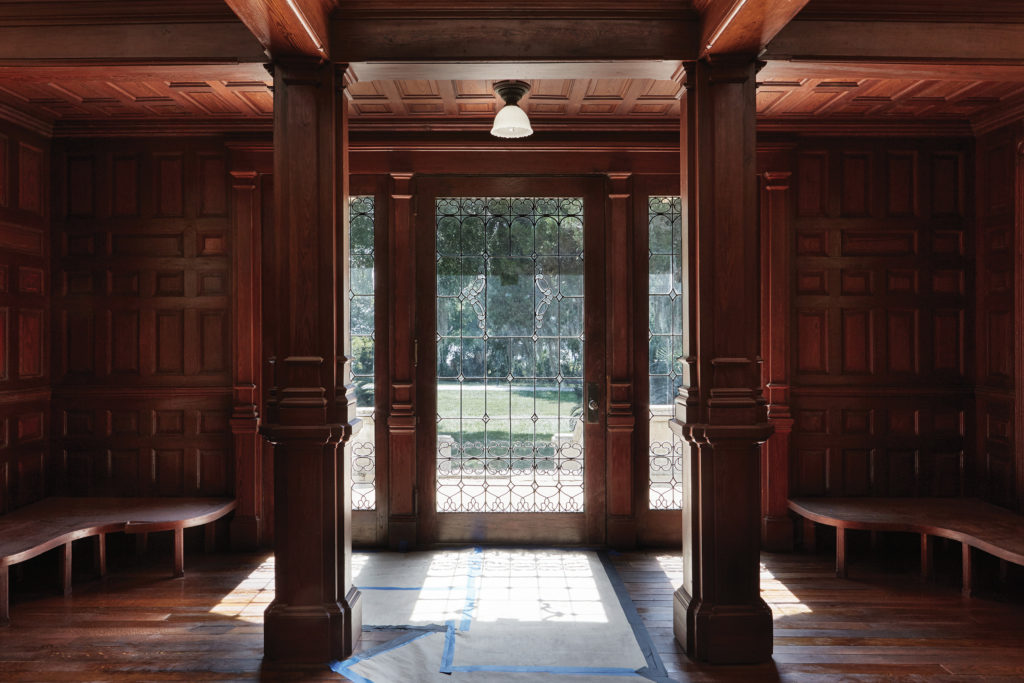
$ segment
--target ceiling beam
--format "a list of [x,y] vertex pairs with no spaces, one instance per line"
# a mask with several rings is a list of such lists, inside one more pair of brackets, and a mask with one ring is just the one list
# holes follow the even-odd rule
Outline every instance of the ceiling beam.
[[961,81],[1024,82],[1024,67],[1014,64],[946,63],[940,61],[904,61],[877,59],[867,60],[860,58],[846,60],[818,58],[798,59],[782,59],[768,56],[766,64],[758,73],[758,82],[797,82],[811,78],[844,80],[877,79]]
[[874,22],[860,21],[797,20],[781,30],[765,51],[763,59],[811,62],[847,62],[978,66],[1024,66],[1024,25],[1015,23]]
[[235,21],[219,22],[143,23],[89,25],[27,26],[0,26],[0,65],[23,65],[37,63],[72,65],[102,64],[222,64],[266,61],[259,44],[241,23]]
[[702,13],[700,53],[701,57],[717,54],[732,54],[736,53],[756,55],[790,22],[809,0],[695,0],[695,7]]
[[581,16],[572,19],[528,18],[512,21],[502,18],[409,18],[337,17],[332,23],[331,44],[335,46],[333,60],[350,64],[357,80],[406,79],[594,78],[671,78],[680,74],[682,61],[697,58],[697,21],[691,17],[655,21],[626,18],[589,18]]
[[225,0],[227,4],[257,39],[271,57],[275,59],[301,57],[330,58],[329,45],[329,16],[336,6],[336,0]]

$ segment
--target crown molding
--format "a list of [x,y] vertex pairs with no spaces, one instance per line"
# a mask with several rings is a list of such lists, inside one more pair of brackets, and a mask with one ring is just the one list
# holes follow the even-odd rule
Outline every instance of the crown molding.
[[54,133],[54,123],[33,116],[0,101],[0,120],[16,125],[45,137],[52,138]]

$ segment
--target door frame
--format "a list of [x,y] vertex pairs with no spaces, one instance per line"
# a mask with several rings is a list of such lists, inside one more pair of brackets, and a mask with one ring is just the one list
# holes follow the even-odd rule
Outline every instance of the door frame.
[[[424,176],[417,178],[415,230],[416,234],[417,386],[417,480],[420,545],[455,543],[519,543],[573,545],[602,545],[606,537],[606,454],[605,449],[606,409],[603,398],[606,383],[605,360],[605,227],[604,178],[600,176],[502,176],[452,175],[448,176]],[[596,383],[601,387],[602,399],[597,422],[584,424],[584,513],[437,513],[436,508],[436,340],[435,199],[439,196],[580,196],[584,198],[584,326],[585,348],[584,384]]]

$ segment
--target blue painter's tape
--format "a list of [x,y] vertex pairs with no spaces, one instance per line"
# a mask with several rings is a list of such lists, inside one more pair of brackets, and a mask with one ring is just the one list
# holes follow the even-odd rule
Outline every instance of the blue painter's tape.
[[448,621],[446,633],[445,642],[440,670],[440,673],[448,674],[452,673],[453,667],[455,640],[455,629],[453,621]]
[[637,609],[631,598],[625,585],[611,561],[608,553],[601,551],[598,555],[607,576],[619,601],[621,607],[633,631],[635,639],[644,655],[647,666],[639,670],[640,675],[654,681],[671,681],[660,657]]
[[393,591],[445,591],[458,590],[456,586],[412,587],[382,586],[356,586],[360,590],[370,590]]
[[570,667],[548,666],[513,666],[491,665],[466,665],[451,667],[452,672],[498,672],[521,673],[543,673],[557,675],[621,676],[642,678],[634,669],[615,667]]
[[331,664],[331,670],[345,677],[354,683],[375,683],[372,680],[361,676],[345,666],[341,666],[342,662],[336,662]]
[[459,630],[464,632],[470,630],[472,614],[475,609],[479,592],[479,579],[482,573],[482,547],[475,547],[469,559],[468,566],[468,572],[466,590],[466,602],[462,614],[462,619],[460,625]]

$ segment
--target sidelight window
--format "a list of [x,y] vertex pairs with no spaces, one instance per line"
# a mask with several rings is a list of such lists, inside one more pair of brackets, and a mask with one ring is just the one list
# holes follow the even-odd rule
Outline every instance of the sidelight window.
[[352,354],[351,368],[356,394],[357,416],[364,421],[362,428],[353,439],[351,448],[352,468],[352,510],[375,510],[375,482],[376,462],[375,439],[375,388],[374,384],[375,362],[374,354],[375,330],[374,262],[375,258],[374,196],[354,196],[349,199],[350,275],[349,301]]
[[648,330],[649,349],[648,362],[649,387],[649,509],[669,510],[682,508],[682,440],[669,428],[674,406],[674,399],[682,382],[682,308],[683,304],[682,263],[681,202],[678,196],[651,196],[648,202]]

